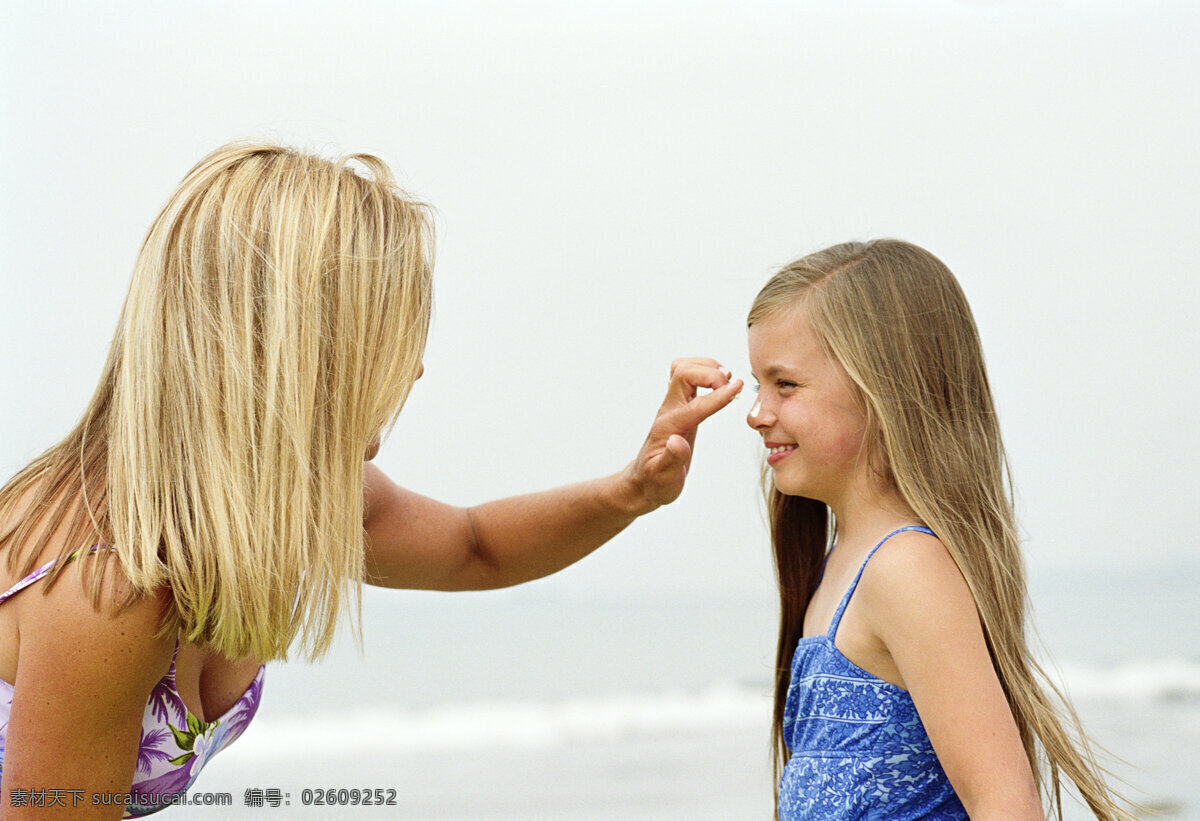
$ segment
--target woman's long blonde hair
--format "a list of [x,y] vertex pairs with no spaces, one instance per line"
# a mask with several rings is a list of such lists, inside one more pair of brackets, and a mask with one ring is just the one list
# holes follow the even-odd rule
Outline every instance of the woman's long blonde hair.
[[[791,263],[773,277],[757,295],[748,317],[748,325],[802,303],[811,326],[854,383],[867,412],[866,452],[874,468],[884,472],[916,515],[937,534],[963,574],[975,600],[989,651],[1041,792],[1050,799],[1052,812],[1061,817],[1061,776],[1073,781],[1087,805],[1101,819],[1130,818],[1109,788],[1072,707],[1030,655],[1025,634],[1027,598],[1023,561],[1014,519],[1010,477],[976,327],[965,296],[949,268],[927,251],[896,239],[838,245]],[[790,661],[836,525],[825,503],[785,494],[768,485],[767,502],[781,601],[772,740],[777,779],[790,754],[782,736],[783,709],[790,680]]]
[[[95,554],[100,563],[115,558],[132,588],[129,602],[166,585],[173,603],[163,625],[232,657],[283,658],[299,635],[310,658],[327,650],[349,592],[357,605],[363,572],[363,460],[370,441],[394,421],[419,372],[431,316],[432,231],[426,207],[397,188],[388,167],[374,155],[356,154],[334,161],[275,145],[236,143],[217,149],[192,169],[157,217],[142,246],[100,383],[81,421],[69,435],[18,473],[0,492],[0,547],[8,548],[7,566],[22,576],[32,571],[56,531],[65,528],[56,576],[74,549],[99,544],[112,546]],[[102,572],[84,574],[92,601],[99,606]]]

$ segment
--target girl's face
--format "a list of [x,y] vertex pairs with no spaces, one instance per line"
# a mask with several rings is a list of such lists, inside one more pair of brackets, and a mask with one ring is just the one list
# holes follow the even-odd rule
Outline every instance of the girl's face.
[[749,327],[749,353],[752,375],[759,384],[757,400],[746,422],[763,437],[776,488],[782,493],[816,499],[836,508],[850,497],[868,476],[867,459],[862,447],[867,418],[845,369],[826,352],[801,307],[782,309]]

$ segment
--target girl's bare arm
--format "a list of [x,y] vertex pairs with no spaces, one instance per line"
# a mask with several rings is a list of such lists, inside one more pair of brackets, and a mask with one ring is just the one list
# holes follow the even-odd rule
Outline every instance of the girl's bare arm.
[[909,531],[899,535],[872,559],[856,595],[862,595],[871,628],[885,644],[915,705],[946,774],[973,821],[992,819],[1043,821],[1044,815],[1029,762],[987,648],[973,597],[944,545],[933,536]]

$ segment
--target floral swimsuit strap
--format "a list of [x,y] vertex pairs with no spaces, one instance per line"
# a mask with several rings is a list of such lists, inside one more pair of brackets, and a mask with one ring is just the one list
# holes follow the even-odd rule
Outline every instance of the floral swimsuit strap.
[[[40,567],[18,582],[7,591],[0,595],[0,604],[2,604],[15,594],[45,577],[61,561],[58,559],[53,559]],[[79,548],[69,554],[61,560],[64,566],[77,559],[86,552],[95,553],[103,549],[112,549],[107,545],[96,544],[88,548]]]

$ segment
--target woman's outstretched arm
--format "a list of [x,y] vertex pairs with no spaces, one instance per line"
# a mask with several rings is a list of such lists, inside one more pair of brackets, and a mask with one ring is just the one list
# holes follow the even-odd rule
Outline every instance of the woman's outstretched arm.
[[[446,505],[394,485],[378,468],[368,464],[365,469],[366,581],[380,586],[449,590],[487,589],[508,586],[549,575],[586,556],[640,516],[674,500],[682,492],[698,425],[731,402],[743,385],[712,359],[686,359],[673,362],[667,396],[638,455],[624,470],[612,476],[541,492],[499,500],[468,508]],[[698,397],[698,388],[710,388],[713,392]]]

